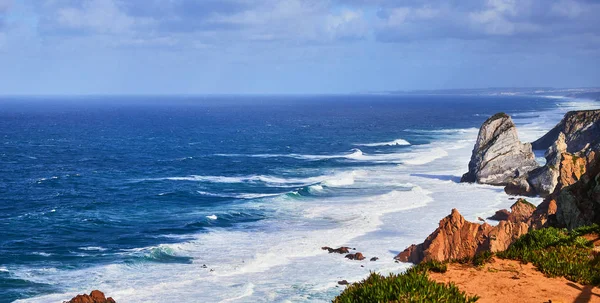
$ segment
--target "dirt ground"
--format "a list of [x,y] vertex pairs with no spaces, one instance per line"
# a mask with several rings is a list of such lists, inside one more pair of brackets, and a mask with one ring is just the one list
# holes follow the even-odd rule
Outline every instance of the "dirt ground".
[[513,302],[534,303],[549,302],[553,303],[590,302],[600,302],[600,288],[581,285],[562,278],[549,278],[540,272],[531,264],[522,264],[518,261],[506,260],[494,258],[494,262],[487,264],[482,268],[476,268],[472,266],[456,264],[450,264],[447,272],[443,274],[435,273],[430,273],[431,278],[439,282],[453,282],[463,291],[471,295],[477,295],[481,298],[477,301],[483,303],[502,302]]

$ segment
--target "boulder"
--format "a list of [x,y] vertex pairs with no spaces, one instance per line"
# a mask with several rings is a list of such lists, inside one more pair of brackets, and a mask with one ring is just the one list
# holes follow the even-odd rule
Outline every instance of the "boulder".
[[507,185],[515,179],[538,167],[530,144],[526,143],[524,144],[519,141],[516,128],[511,118],[504,113],[498,113],[486,120],[481,127],[478,136],[469,165],[469,171],[461,177],[461,182],[473,182],[496,185]]
[[524,199],[518,199],[511,207],[511,211],[506,221],[515,222],[527,222],[530,218],[535,210],[536,210],[536,206],[530,203]]
[[523,222],[502,221],[496,226],[491,226],[487,223],[479,224],[466,221],[462,215],[454,208],[450,215],[440,221],[439,226],[432,234],[427,237],[423,243],[416,245],[412,245],[396,256],[395,259],[404,262],[419,263],[425,261],[446,261],[474,257],[478,252],[485,251],[490,251],[495,252],[504,250],[519,237],[528,232],[528,225]]
[[508,220],[510,213],[511,212],[505,209],[502,209],[502,210],[495,211],[497,212],[492,216],[487,218],[490,220],[501,221]]
[[362,253],[358,252],[353,254],[348,254],[344,257],[352,260],[356,260],[360,261],[365,259],[365,258]]
[[71,301],[67,301],[67,303],[116,303],[115,300],[110,297],[106,298],[104,294],[100,291],[99,290],[95,290],[90,293],[90,295],[85,294],[81,295],[78,295],[70,300]]
[[330,253],[346,254],[349,253],[349,247],[340,247],[336,249],[334,249],[330,247],[323,247],[320,249],[325,250],[326,250]]
[[574,153],[586,148],[588,146],[597,145],[600,141],[600,110],[588,110],[584,111],[574,111],[568,112],[560,122],[550,131],[545,135],[532,143],[533,148],[537,150],[544,150],[548,148],[557,140],[560,133],[564,133],[565,137],[565,142],[567,146],[567,152]]

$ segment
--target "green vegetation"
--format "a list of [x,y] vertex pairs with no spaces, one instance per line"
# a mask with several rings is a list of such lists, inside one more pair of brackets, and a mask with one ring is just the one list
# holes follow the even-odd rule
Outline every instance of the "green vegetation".
[[562,276],[570,280],[584,284],[600,285],[600,254],[594,251],[591,242],[580,236],[591,233],[600,234],[600,226],[594,225],[576,229],[570,232],[565,229],[559,229],[551,227],[533,231],[523,236],[510,246],[508,250],[497,254],[499,258],[513,259],[532,263],[542,272],[549,276]]
[[439,262],[426,262],[421,264],[414,266],[406,272],[402,274],[391,274],[385,277],[376,273],[371,273],[369,277],[362,281],[348,286],[339,296],[334,299],[333,303],[380,302],[393,302],[397,303],[420,302],[438,302],[455,303],[474,302],[478,300],[478,296],[470,297],[463,293],[453,284],[449,284],[437,283],[429,278],[427,272],[430,271],[444,273],[447,269],[446,264]]
[[503,112],[500,112],[493,115],[493,116],[488,119],[488,121],[493,121],[497,119],[503,118],[507,118],[508,116],[507,114]]

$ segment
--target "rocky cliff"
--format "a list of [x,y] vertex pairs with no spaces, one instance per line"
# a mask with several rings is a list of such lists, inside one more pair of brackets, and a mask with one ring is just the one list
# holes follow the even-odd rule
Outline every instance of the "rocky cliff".
[[566,137],[565,142],[568,147],[566,152],[573,153],[578,152],[585,148],[589,145],[593,146],[600,142],[600,110],[589,110],[587,111],[574,111],[568,112],[562,120],[550,131],[545,135],[532,143],[533,149],[540,150],[544,150],[548,148],[557,140],[560,133],[564,133]]
[[515,179],[538,167],[530,144],[524,144],[519,141],[516,128],[511,118],[507,115],[503,113],[498,113],[484,122],[480,129],[478,136],[469,165],[469,171],[463,175],[461,182],[473,182],[496,185],[506,185]]
[[514,241],[519,237],[528,232],[528,225],[522,222],[502,221],[496,226],[492,226],[486,223],[482,224],[473,223],[468,221],[454,208],[450,215],[441,220],[437,229],[430,235],[426,239],[423,243],[416,245],[412,245],[396,256],[395,259],[404,262],[411,262],[416,264],[421,262],[434,260],[439,261],[443,261],[474,257],[478,252],[485,251],[503,251]]
[[514,189],[518,194],[545,195],[546,199],[536,207],[521,199],[511,207],[511,211],[501,209],[492,217],[500,221],[497,226],[469,222],[454,208],[449,216],[440,221],[439,227],[420,244],[411,246],[396,256],[397,260],[416,263],[432,260],[444,261],[472,257],[481,251],[503,251],[518,238],[530,230],[551,226],[574,228],[595,223],[600,225],[600,136],[597,125],[600,114],[600,110],[595,111],[569,112],[558,126],[536,142],[545,142],[553,139],[546,154],[547,163],[544,167],[534,168],[531,147],[518,141],[514,125],[508,116],[501,114],[494,115],[482,125],[469,166],[469,172],[463,176],[462,181],[496,184],[509,183],[505,190],[509,192]]

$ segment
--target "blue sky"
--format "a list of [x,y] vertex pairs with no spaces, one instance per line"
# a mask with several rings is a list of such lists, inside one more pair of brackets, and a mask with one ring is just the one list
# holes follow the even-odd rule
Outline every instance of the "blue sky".
[[372,91],[429,89],[540,86],[567,87],[600,86],[600,0],[347,0],[23,0],[0,0],[0,94],[181,94],[246,93],[346,93]]

